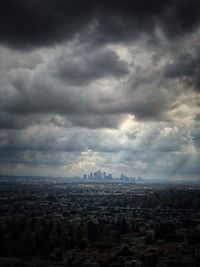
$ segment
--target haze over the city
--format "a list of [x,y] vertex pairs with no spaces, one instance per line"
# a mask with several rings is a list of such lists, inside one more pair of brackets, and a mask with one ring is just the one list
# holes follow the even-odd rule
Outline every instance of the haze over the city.
[[200,1],[196,0],[151,0],[120,1],[88,0],[84,1],[78,0],[41,1],[25,0],[2,0],[0,4],[0,174],[15,175],[56,176],[80,176],[100,169],[119,177],[121,173],[130,176],[140,176],[145,178],[194,179],[199,178],[200,170],[200,15]]

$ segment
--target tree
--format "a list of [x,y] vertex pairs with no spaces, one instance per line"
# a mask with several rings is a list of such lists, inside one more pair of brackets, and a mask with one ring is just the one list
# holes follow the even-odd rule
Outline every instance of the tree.
[[98,229],[96,224],[91,221],[89,221],[87,225],[88,239],[91,241],[96,241],[98,234]]

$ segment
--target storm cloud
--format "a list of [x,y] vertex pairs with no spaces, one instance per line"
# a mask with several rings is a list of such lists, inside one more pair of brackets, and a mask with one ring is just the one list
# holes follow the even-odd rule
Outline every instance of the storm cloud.
[[148,34],[153,34],[155,27],[160,26],[169,37],[175,37],[193,30],[199,23],[199,16],[200,4],[198,0],[185,1],[177,0],[166,0],[162,1],[154,0],[150,2],[146,0],[139,0],[132,1],[128,0],[122,1],[86,0],[88,1],[72,0],[65,1],[63,0],[56,1],[50,0],[32,1],[3,0],[1,3],[0,23],[1,41],[6,44],[20,48],[30,48],[36,46],[40,46],[51,45],[61,41],[69,39],[76,35],[87,34],[96,41],[114,41],[129,40],[138,37],[142,31]]
[[74,49],[73,53],[68,51],[63,51],[59,56],[54,63],[50,62],[49,66],[53,73],[66,83],[73,85],[82,85],[86,84],[103,77],[111,76],[115,76],[116,78],[121,77],[128,74],[129,70],[128,69],[128,64],[124,60],[120,60],[118,55],[113,51],[106,49],[93,49],[95,48],[90,46],[86,47]]
[[171,79],[175,78],[179,79],[183,82],[194,88],[196,90],[200,90],[200,50],[198,49],[197,51],[193,51],[193,53],[184,53],[180,54],[178,58],[172,63],[165,66],[165,69],[164,74],[166,78],[171,78]]

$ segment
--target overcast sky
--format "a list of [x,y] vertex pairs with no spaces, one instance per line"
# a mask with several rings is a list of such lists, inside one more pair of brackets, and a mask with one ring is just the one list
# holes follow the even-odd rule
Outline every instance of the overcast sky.
[[103,0],[1,0],[0,7],[0,174],[55,176],[75,176],[101,169],[116,176],[122,174],[154,178],[199,178],[200,174],[200,17],[200,0],[125,0],[121,1]]

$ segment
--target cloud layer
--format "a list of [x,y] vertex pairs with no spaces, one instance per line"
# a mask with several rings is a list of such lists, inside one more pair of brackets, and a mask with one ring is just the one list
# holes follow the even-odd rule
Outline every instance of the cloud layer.
[[147,177],[164,177],[193,178],[199,177],[200,144],[199,140],[200,120],[200,79],[200,54],[199,50],[200,38],[200,4],[198,0],[186,1],[172,0],[158,1],[97,1],[62,0],[56,1],[24,1],[7,0],[1,2],[0,23],[0,172],[8,174],[16,174],[65,176],[78,175],[100,168],[118,175],[122,172],[129,175],[139,175]]
[[122,1],[86,0],[88,1],[74,0],[47,1],[43,0],[36,2],[32,0],[28,2],[24,0],[20,2],[16,0],[3,0],[1,3],[0,23],[1,41],[12,46],[20,48],[45,45],[51,45],[70,38],[74,36],[88,33],[89,36],[96,40],[105,42],[110,41],[130,40],[139,36],[142,31],[148,34],[152,34],[157,26],[161,27],[168,37],[174,37],[192,31],[199,23],[199,14],[200,4],[198,0],[185,1],[177,0],[166,0],[162,1],[154,0],[150,2],[146,0],[138,0],[132,1],[128,0]]

